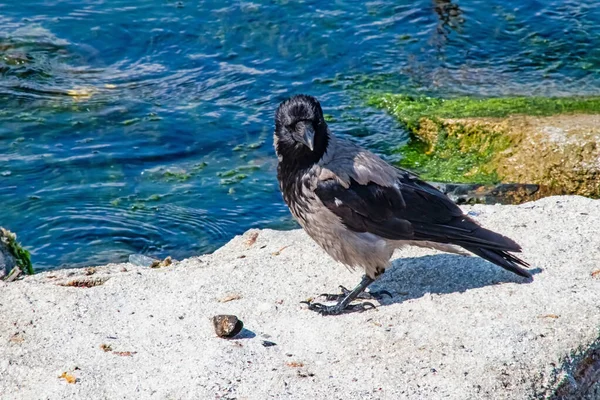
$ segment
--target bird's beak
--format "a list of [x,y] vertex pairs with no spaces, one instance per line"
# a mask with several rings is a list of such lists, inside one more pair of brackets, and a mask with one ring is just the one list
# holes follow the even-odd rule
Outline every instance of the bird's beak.
[[314,150],[314,142],[315,132],[312,126],[310,125],[306,125],[304,131],[304,133],[301,139],[301,142],[305,145],[312,151]]

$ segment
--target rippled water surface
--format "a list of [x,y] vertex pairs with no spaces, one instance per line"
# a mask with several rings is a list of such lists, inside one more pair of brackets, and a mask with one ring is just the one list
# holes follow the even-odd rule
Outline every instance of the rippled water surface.
[[142,0],[91,0],[4,1],[0,6],[0,225],[15,231],[30,250],[37,269],[121,261],[132,253],[181,258],[212,250],[250,227],[289,227],[293,224],[277,190],[272,143],[272,115],[279,101],[300,92],[320,97],[332,129],[385,155],[386,150],[407,138],[388,116],[364,106],[363,97],[368,90],[388,90],[448,96],[471,94],[487,96],[598,94],[600,78],[600,5],[596,2],[564,1],[450,1],[371,2],[263,1],[249,2]]

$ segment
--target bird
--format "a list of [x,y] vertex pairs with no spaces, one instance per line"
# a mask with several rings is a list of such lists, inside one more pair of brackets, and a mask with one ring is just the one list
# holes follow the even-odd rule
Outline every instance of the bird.
[[521,246],[509,238],[481,226],[466,214],[446,195],[408,170],[391,165],[377,155],[348,140],[335,136],[326,123],[320,103],[315,97],[300,94],[289,98],[280,103],[275,113],[274,146],[278,161],[277,178],[283,198],[293,216],[309,236],[335,260],[351,268],[363,268],[365,273],[358,285],[351,291],[343,287],[340,295],[326,295],[328,301],[337,300],[335,306],[309,301],[308,308],[323,315],[336,315],[376,308],[371,302],[353,303],[358,299],[371,299],[375,297],[364,290],[388,269],[394,250],[409,245],[433,248],[448,252],[465,254],[465,250],[520,276],[531,279],[529,264],[511,253],[522,251]]

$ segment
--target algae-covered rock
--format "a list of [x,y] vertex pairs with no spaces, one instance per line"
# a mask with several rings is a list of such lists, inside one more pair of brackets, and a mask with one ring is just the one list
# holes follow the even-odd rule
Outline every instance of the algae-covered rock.
[[6,244],[0,241],[0,279],[2,279],[10,274],[10,272],[17,266],[16,260],[9,250]]
[[505,149],[491,157],[487,167],[495,171],[502,182],[523,182],[539,184],[547,186],[550,194],[576,194],[593,197],[600,197],[600,115],[574,114],[576,115],[560,115],[547,117],[511,116],[501,121],[486,119],[482,119],[457,122],[472,124],[479,126],[502,125],[503,136],[507,144]]
[[475,183],[495,184],[500,183],[526,183],[544,186],[544,194],[576,194],[600,198],[600,98],[527,98],[473,99],[463,98],[447,100],[428,98],[416,98],[400,95],[381,95],[370,98],[370,104],[385,109],[395,116],[411,132],[412,140],[405,146],[397,150],[403,154],[400,166],[415,170],[426,179],[444,182]]
[[16,273],[34,274],[29,252],[26,250],[17,242],[15,234],[5,229],[0,227],[0,279],[4,279]]

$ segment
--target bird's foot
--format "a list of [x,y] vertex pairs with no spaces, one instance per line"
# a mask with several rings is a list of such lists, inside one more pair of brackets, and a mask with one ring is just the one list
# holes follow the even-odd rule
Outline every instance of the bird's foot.
[[[386,290],[380,291],[372,291],[368,292],[364,291],[356,296],[356,299],[367,300],[381,300],[384,295],[389,296],[389,298],[393,298],[393,296],[390,292]],[[323,298],[327,301],[340,301],[347,297],[352,292],[340,284],[339,288],[340,287],[342,293],[338,294],[327,294],[325,293],[318,295]]]
[[[309,310],[315,311],[323,315],[337,315],[345,313],[360,312],[376,308],[372,303],[368,302],[355,304],[351,304],[356,298],[365,298],[369,299],[373,298],[374,294],[367,294],[366,298],[363,293],[370,283],[374,282],[374,279],[366,275],[364,275],[360,283],[354,290],[350,291],[342,286],[340,286],[343,293],[340,295],[325,295],[326,299],[332,301],[339,298],[337,304],[329,306],[318,303],[314,303],[311,301],[302,302],[308,305]],[[386,293],[391,297],[392,294]]]
[[329,306],[319,303],[313,303],[309,301],[304,301],[300,303],[307,304],[309,310],[317,312],[320,314],[325,316],[330,315],[338,315],[348,313],[357,312],[361,312],[372,309],[376,309],[376,306],[369,302],[365,302],[356,304],[346,304],[342,301],[334,305]]

